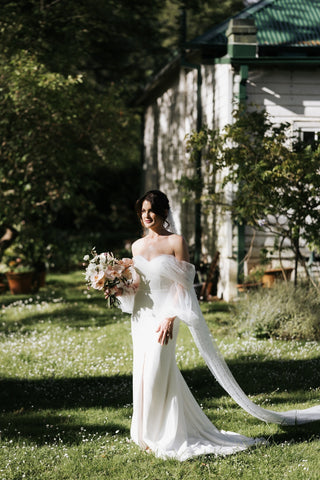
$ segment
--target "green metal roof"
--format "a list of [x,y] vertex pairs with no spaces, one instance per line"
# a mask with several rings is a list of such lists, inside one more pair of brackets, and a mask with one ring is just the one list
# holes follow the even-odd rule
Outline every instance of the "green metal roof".
[[[231,18],[239,19],[254,18],[257,29],[257,40],[259,46],[320,47],[320,0],[261,0],[260,2],[247,8]],[[221,46],[227,44],[226,31],[231,17],[224,22],[191,41],[189,45],[196,46]]]

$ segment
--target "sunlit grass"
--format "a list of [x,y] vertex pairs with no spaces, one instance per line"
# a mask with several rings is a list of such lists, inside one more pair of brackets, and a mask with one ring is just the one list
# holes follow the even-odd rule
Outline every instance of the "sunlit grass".
[[[129,441],[132,410],[131,376],[132,354],[130,331],[130,318],[117,310],[107,310],[101,294],[86,290],[82,273],[77,272],[66,275],[50,275],[46,288],[34,295],[23,296],[1,295],[0,338],[0,479],[56,480],[133,479],[239,479],[319,479],[320,461],[319,424],[283,429],[276,425],[267,425],[246,414],[229,398],[211,376],[193,343],[187,327],[181,325],[177,354],[177,362],[196,398],[217,428],[239,432],[249,436],[264,437],[270,441],[268,445],[227,457],[201,457],[181,463],[173,460],[163,461],[141,451]],[[254,338],[235,338],[229,305],[225,304],[207,304],[202,306],[209,326],[239,383],[254,401],[267,408],[278,410],[309,407],[320,402],[320,345],[316,342],[288,342],[276,340],[258,340]]]

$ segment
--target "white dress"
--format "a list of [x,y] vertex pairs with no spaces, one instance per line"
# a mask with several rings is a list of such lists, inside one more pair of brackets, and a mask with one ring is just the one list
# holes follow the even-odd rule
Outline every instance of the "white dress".
[[[304,423],[320,419],[320,406],[305,410],[280,413],[266,410],[254,404],[244,393],[235,380],[212,339],[208,328],[203,317],[193,288],[194,266],[187,262],[179,261],[172,255],[160,255],[149,261],[142,256],[134,256],[134,266],[140,277],[140,286],[134,297],[121,297],[122,310],[132,312],[133,364],[133,413],[131,429],[131,436],[134,442],[144,449],[148,448],[161,458],[174,458],[182,461],[194,456],[204,454],[228,455],[265,441],[262,439],[255,439],[231,432],[219,431],[210,421],[197,403],[185,382],[177,366],[175,358],[175,349],[180,320],[184,321],[189,327],[197,346],[214,376],[239,405],[253,415],[265,421],[286,424]],[[158,334],[156,330],[162,320],[170,316],[175,316],[172,340],[166,345],[161,346],[158,342]]]

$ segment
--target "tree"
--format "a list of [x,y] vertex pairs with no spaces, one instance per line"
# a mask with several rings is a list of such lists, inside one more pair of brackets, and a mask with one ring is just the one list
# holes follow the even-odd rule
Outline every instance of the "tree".
[[158,15],[163,5],[160,0],[143,0],[136,2],[129,0],[97,0],[93,1],[83,0],[12,0],[2,2],[0,9],[0,26],[2,34],[1,51],[9,58],[19,51],[28,49],[29,52],[36,55],[41,63],[46,65],[49,70],[67,75],[76,75],[83,72],[96,85],[102,87],[112,81],[125,87],[123,93],[127,98],[145,83],[147,77],[156,66],[158,58],[166,52],[162,46]]
[[120,171],[135,164],[137,160],[133,146],[137,140],[134,125],[128,129],[128,123],[136,121],[132,115],[126,115],[126,109],[118,94],[111,86],[107,92],[98,93],[80,76],[68,77],[48,71],[44,65],[40,64],[37,58],[23,50],[8,62],[7,58],[0,57],[0,104],[1,108],[0,131],[1,140],[0,151],[0,224],[6,228],[17,229],[24,240],[25,247],[29,246],[34,256],[35,244],[48,243],[53,224],[62,212],[72,212],[72,219],[79,227],[85,225],[92,216],[97,219],[98,213],[93,200],[96,190],[103,182],[102,178],[97,178],[95,172],[108,168],[108,175],[112,176],[114,171]]
[[186,42],[202,34],[207,30],[218,24],[243,9],[244,5],[243,0],[226,0],[222,2],[218,0],[165,0],[163,9],[160,13],[161,25],[160,30],[163,36],[163,46],[167,48],[171,51],[177,50],[181,41],[181,10],[184,8],[186,12]]
[[147,79],[164,64],[171,55],[178,50],[180,43],[181,29],[180,19],[181,9],[185,7],[187,14],[187,41],[241,10],[244,5],[243,0],[227,0],[223,2],[216,0],[140,0],[139,2],[130,0],[97,0],[93,1],[83,0],[4,0],[0,6],[0,26],[2,33],[0,49],[9,57],[21,49],[26,49],[35,54],[50,70],[61,73],[74,75],[85,72],[91,80],[101,86],[111,82],[121,83],[125,88],[126,94],[132,96],[145,85]]
[[[132,231],[131,212],[125,207],[133,202],[139,192],[139,181],[132,182],[132,176],[139,178],[139,122],[137,112],[126,107],[150,76],[166,59],[177,40],[179,21],[174,19],[171,30],[163,27],[163,16],[172,18],[172,8],[182,6],[186,2],[153,0],[134,2],[130,0],[98,0],[94,2],[83,0],[7,0],[0,4],[0,29],[2,34],[0,49],[0,99],[1,109],[0,132],[2,140],[0,151],[1,164],[0,169],[0,238],[5,234],[4,247],[19,233],[20,238],[25,235],[25,246],[28,241],[34,251],[36,236],[38,244],[47,244],[54,226],[71,226],[93,225],[99,229],[102,224],[109,223],[111,229],[127,223]],[[212,0],[212,5],[203,0],[189,0],[186,5],[196,32],[201,18],[211,15],[210,24],[220,21],[223,10],[221,3]],[[240,4],[240,0],[228,0],[228,15],[234,6]],[[172,35],[171,41],[165,42],[166,35]]]
[[[217,131],[206,129],[199,133],[192,133],[188,139],[188,147],[190,151],[202,150],[207,166],[207,174],[210,178],[211,188],[204,196],[205,201],[213,202],[232,212],[234,220],[240,224],[246,223],[256,229],[266,229],[274,233],[279,240],[280,252],[285,238],[289,240],[297,262],[301,263],[307,272],[305,260],[300,250],[301,239],[312,248],[320,249],[319,233],[320,227],[320,178],[319,173],[320,145],[315,150],[303,144],[294,136],[288,137],[289,124],[274,125],[266,111],[253,111],[241,109],[234,112],[234,122],[226,126],[222,134]],[[231,203],[225,200],[224,188],[230,183],[233,185],[234,195]],[[217,178],[221,178],[221,188],[217,188]]]

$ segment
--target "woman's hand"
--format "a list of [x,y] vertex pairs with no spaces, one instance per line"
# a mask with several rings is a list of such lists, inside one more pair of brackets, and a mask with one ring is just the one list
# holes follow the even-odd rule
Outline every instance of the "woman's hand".
[[163,320],[155,332],[159,332],[158,342],[163,346],[163,345],[167,345],[169,340],[173,338],[173,324],[175,317],[168,317]]

